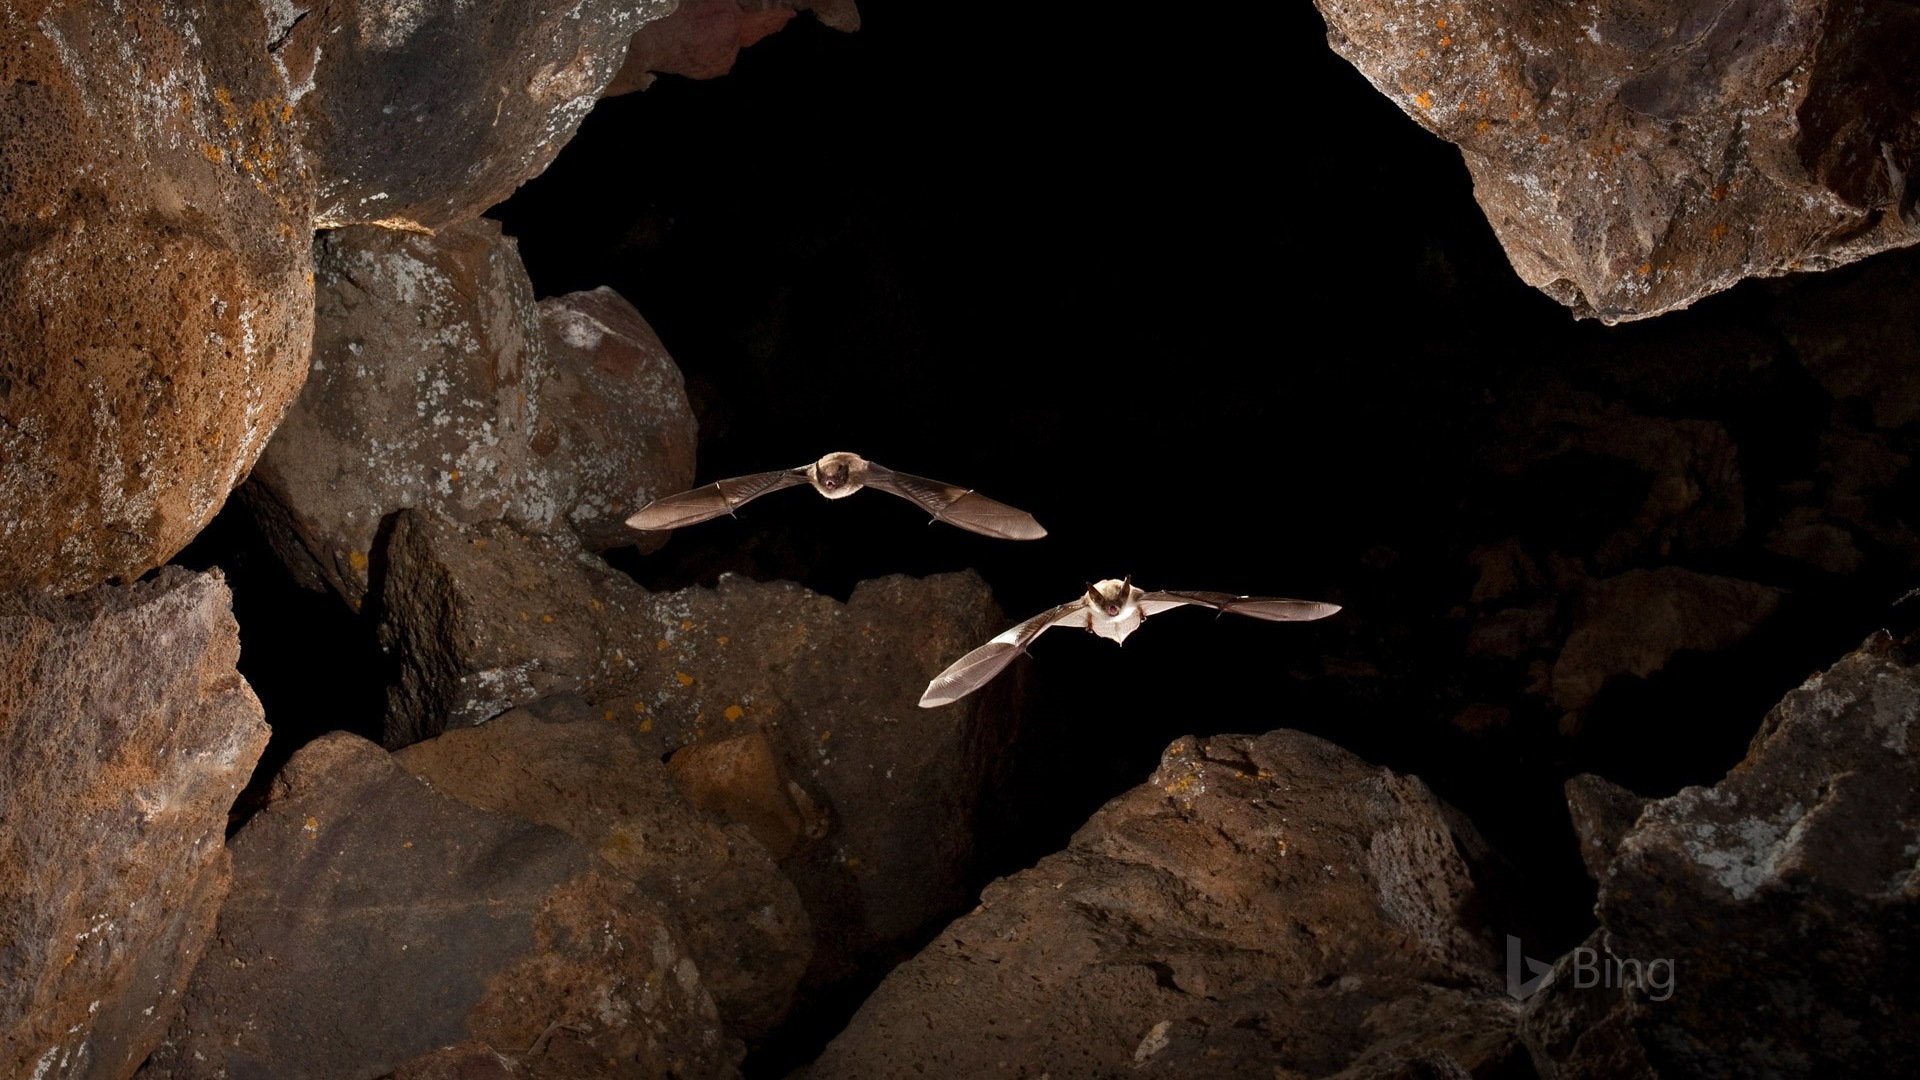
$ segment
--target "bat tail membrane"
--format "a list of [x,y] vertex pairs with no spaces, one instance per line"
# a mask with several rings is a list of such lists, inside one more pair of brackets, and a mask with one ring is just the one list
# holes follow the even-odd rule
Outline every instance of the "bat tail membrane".
[[918,703],[921,708],[940,707],[961,699],[989,682],[1023,651],[1019,645],[995,640],[968,653],[931,680]]
[[949,505],[935,513],[935,517],[957,527],[992,537],[1013,540],[1035,540],[1046,536],[1047,532],[1031,514],[973,492],[967,492]]

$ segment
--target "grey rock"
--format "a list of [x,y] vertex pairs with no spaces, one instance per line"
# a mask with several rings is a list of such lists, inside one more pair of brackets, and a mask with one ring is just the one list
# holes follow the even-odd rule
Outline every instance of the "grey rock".
[[169,567],[148,583],[95,589],[68,602],[0,595],[0,987],[0,1075],[58,1080],[129,1077],[158,1042],[179,1008],[188,973],[205,949],[230,878],[224,837],[228,810],[268,741],[259,701],[235,670],[240,645],[227,588],[219,573],[197,575]]
[[1178,740],[1149,782],[1107,803],[1073,838],[1067,849],[987,888],[978,907],[887,978],[807,1073],[809,1080],[903,1077],[1312,1076],[1482,1075],[1517,1057],[1513,1014],[1494,982],[1500,963],[1470,920],[1476,892],[1443,808],[1420,781],[1369,766],[1333,745],[1297,732]]

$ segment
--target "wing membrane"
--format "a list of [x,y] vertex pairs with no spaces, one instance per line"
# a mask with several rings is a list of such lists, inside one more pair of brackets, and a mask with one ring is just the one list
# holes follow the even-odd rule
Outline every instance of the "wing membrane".
[[1031,514],[966,489],[921,477],[891,471],[869,463],[867,486],[913,501],[937,519],[967,530],[998,538],[1017,540],[1040,539],[1047,532]]
[[952,703],[982,687],[1010,664],[1036,638],[1047,629],[1084,617],[1085,607],[1083,599],[1048,610],[1020,623],[963,656],[931,680],[919,703],[920,707],[931,708]]
[[1220,592],[1189,592],[1162,591],[1145,593],[1140,603],[1143,611],[1148,616],[1183,605],[1195,605],[1270,621],[1311,621],[1327,617],[1341,610],[1341,606],[1331,603],[1280,598],[1239,596]]
[[746,503],[765,494],[807,482],[804,469],[767,472],[723,480],[682,493],[654,500],[626,520],[629,527],[645,531],[660,531],[676,529],[732,513]]

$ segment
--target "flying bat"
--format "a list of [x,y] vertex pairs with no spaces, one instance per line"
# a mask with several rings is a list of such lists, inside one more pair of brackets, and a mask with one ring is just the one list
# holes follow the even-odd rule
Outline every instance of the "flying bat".
[[625,521],[628,526],[643,531],[671,530],[733,513],[741,506],[765,494],[808,482],[827,499],[841,499],[867,487],[907,499],[942,521],[973,532],[1004,539],[1031,540],[1046,536],[1046,530],[1029,514],[966,489],[888,469],[852,453],[833,452],[810,465],[723,480],[687,492],[655,499]]
[[1324,618],[1342,610],[1340,605],[1322,602],[1244,596],[1215,592],[1147,592],[1131,585],[1130,580],[1107,579],[1091,584],[1083,596],[1023,621],[960,658],[931,681],[918,704],[926,709],[949,704],[984,686],[1045,631],[1056,626],[1074,626],[1121,643],[1149,617],[1180,606],[1195,605],[1271,621],[1309,621]]

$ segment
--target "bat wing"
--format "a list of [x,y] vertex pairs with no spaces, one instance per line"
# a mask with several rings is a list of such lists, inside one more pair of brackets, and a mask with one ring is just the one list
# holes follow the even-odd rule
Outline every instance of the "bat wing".
[[1196,605],[1270,621],[1311,621],[1327,617],[1341,610],[1341,606],[1329,603],[1279,598],[1253,597],[1215,592],[1148,592],[1142,597],[1140,604],[1143,614],[1149,616],[1184,605]]
[[950,704],[984,686],[1026,649],[1046,629],[1084,618],[1085,602],[1081,599],[1049,610],[1020,623],[963,656],[931,680],[919,703],[924,709]]
[[909,474],[894,472],[870,463],[865,485],[912,501],[937,519],[967,530],[998,538],[1017,540],[1033,540],[1046,536],[1046,531],[1031,514],[962,488]]
[[764,494],[807,482],[805,469],[766,472],[724,480],[682,493],[654,500],[626,520],[628,527],[644,531],[664,531],[698,523],[731,513],[744,504]]

